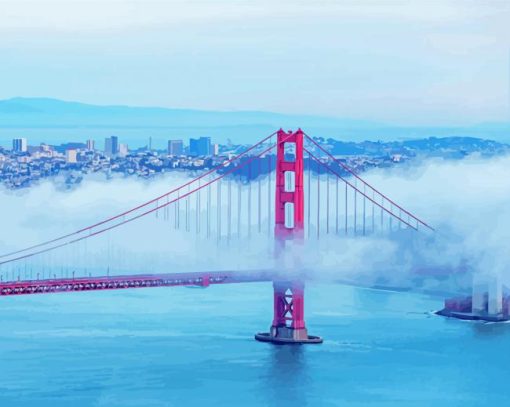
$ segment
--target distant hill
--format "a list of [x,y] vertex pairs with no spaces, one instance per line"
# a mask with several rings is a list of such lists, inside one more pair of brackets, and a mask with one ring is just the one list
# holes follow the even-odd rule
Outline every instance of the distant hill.
[[344,140],[360,141],[367,140],[397,140],[436,137],[470,137],[487,138],[506,142],[510,141],[510,123],[486,123],[467,128],[453,127],[410,127],[390,125],[367,121],[308,115],[292,115],[259,111],[212,111],[185,109],[173,109],[154,107],[102,106],[44,98],[13,98],[6,100],[0,100],[0,144],[8,144],[13,137],[28,137],[30,143],[35,144],[42,142],[57,143],[72,141],[82,141],[88,138],[99,140],[114,134],[132,145],[144,145],[150,137],[154,145],[162,147],[169,138],[185,138],[206,135],[212,136],[215,141],[223,143],[230,139],[237,143],[251,143],[281,127],[288,129],[301,127],[311,135]]
[[379,141],[348,142],[331,139],[317,138],[321,143],[329,146],[329,150],[334,154],[347,156],[351,155],[384,156],[399,154],[409,157],[420,155],[429,157],[434,156],[446,158],[462,158],[473,153],[477,153],[483,156],[491,156],[510,153],[510,145],[490,140],[471,137],[445,137],[443,138],[431,137],[421,139],[383,142]]
[[363,121],[306,115],[289,115],[269,112],[255,111],[214,111],[152,107],[108,106],[100,106],[74,102],[70,102],[47,98],[14,98],[0,101],[0,126],[18,126],[22,127],[31,126],[39,127],[54,126],[112,126],[175,127],[206,126],[204,127],[250,125],[295,126],[299,123],[314,126],[343,126],[360,128],[381,127],[380,124]]

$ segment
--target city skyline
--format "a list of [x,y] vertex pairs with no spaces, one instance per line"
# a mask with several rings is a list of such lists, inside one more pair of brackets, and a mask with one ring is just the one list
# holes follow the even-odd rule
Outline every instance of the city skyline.
[[213,143],[211,137],[207,136],[202,136],[198,138],[191,137],[187,139],[187,143],[184,142],[185,138],[178,139],[172,138],[168,139],[166,148],[158,148],[151,145],[151,137],[148,138],[148,143],[143,146],[143,143],[130,149],[127,143],[121,143],[121,137],[113,135],[104,139],[103,148],[96,147],[96,139],[90,138],[80,141],[74,140],[59,144],[48,142],[38,142],[30,144],[30,139],[26,137],[16,138],[12,138],[10,147],[2,147],[0,144],[0,150],[4,149],[10,151],[17,153],[29,153],[31,148],[51,147],[67,150],[77,150],[102,151],[107,156],[113,157],[117,154],[132,151],[146,150],[151,151],[165,151],[172,155],[182,155],[187,154],[193,156],[199,156],[218,155],[219,143]]

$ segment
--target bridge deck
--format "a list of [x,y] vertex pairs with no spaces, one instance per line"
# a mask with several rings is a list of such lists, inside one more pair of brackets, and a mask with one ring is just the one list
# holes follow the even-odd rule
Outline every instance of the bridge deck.
[[135,275],[70,278],[64,278],[37,280],[29,280],[0,283],[0,296],[21,295],[44,294],[63,292],[109,290],[136,288],[183,286],[197,286],[206,287],[212,284],[242,283],[272,281],[273,273],[266,271],[254,272],[222,271],[218,272],[200,272]]

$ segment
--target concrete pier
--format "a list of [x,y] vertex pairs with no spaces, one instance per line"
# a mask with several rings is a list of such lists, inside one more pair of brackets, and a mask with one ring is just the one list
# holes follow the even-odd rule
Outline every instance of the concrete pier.
[[510,292],[504,288],[500,278],[495,276],[480,275],[476,275],[473,279],[472,295],[467,297],[460,297],[447,299],[443,309],[437,312],[438,315],[467,320],[480,320],[493,322],[497,322],[510,320]]
[[488,296],[487,313],[490,315],[499,315],[503,314],[503,287],[501,283],[500,278],[494,277],[490,279],[488,286]]

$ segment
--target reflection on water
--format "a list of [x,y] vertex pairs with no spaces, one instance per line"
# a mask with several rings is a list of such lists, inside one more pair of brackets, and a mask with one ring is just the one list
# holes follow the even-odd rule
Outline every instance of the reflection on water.
[[267,367],[264,385],[268,391],[267,405],[276,406],[280,406],[283,402],[292,404],[299,403],[303,405],[307,405],[307,394],[310,383],[309,377],[310,373],[307,358],[305,346],[303,345],[282,346],[282,345],[267,344],[270,348],[266,358]]
[[492,339],[496,336],[505,336],[505,338],[510,337],[510,323],[489,323],[478,321],[473,322],[467,322],[467,324],[471,326],[471,329],[475,336],[479,338],[483,338]]
[[1,298],[0,361],[0,406],[49,406],[54,407],[109,406],[201,406],[206,405],[279,406],[283,405],[318,406],[359,405],[410,406],[503,405],[510,397],[507,382],[509,361],[510,324],[469,323],[430,315],[425,312],[441,307],[442,300],[408,293],[377,292],[338,285],[307,285],[307,325],[311,333],[325,338],[323,345],[281,346],[256,342],[252,334],[265,328],[271,319],[271,283],[235,285],[217,286],[202,290],[168,288]]

